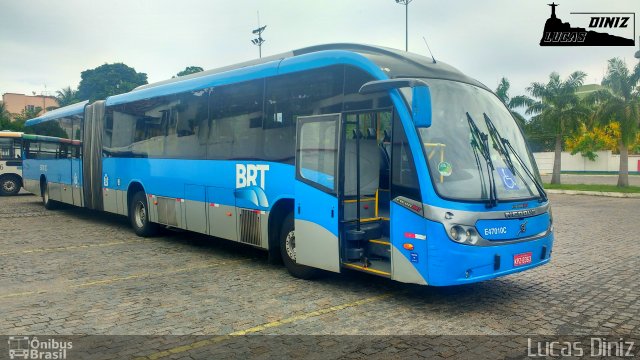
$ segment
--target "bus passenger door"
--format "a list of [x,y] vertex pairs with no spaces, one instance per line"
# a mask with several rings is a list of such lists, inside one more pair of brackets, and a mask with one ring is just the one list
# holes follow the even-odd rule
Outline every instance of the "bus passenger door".
[[296,263],[335,272],[340,272],[339,231],[338,225],[339,221],[338,189],[339,137],[341,126],[341,114],[336,114],[299,117],[297,123],[296,156],[295,203],[294,213],[295,217],[295,241]]

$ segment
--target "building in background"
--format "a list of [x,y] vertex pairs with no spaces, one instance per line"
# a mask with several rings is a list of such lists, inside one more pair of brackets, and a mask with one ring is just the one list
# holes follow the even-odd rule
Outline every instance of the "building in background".
[[41,113],[39,115],[47,111],[47,108],[56,107],[60,107],[55,97],[51,96],[36,95],[32,96],[14,93],[4,93],[2,96],[2,100],[8,112],[13,116],[20,113],[24,110],[32,110],[38,107],[42,109]]

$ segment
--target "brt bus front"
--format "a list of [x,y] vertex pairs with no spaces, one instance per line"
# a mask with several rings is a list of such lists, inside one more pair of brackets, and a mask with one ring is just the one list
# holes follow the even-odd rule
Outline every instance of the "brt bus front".
[[397,197],[391,200],[391,213],[392,277],[398,281],[436,285],[454,285],[480,281],[529,269],[549,262],[553,244],[553,228],[550,207],[532,156],[520,130],[510,113],[497,97],[486,89],[460,82],[431,79],[396,79],[369,83],[361,88],[362,93],[400,89],[409,108],[404,115],[411,118],[416,134],[406,131],[412,147],[420,183],[420,199]]

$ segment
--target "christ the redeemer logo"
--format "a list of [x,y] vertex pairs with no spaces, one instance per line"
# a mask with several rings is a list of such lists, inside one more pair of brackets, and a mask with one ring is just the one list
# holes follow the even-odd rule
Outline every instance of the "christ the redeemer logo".
[[[584,28],[578,27],[574,27],[568,22],[563,22],[556,14],[556,8],[560,5],[553,2],[547,5],[551,7],[551,15],[547,20],[545,24],[542,38],[540,42],[540,46],[635,46],[635,13],[631,12],[627,13],[622,13],[604,12],[600,13],[590,12],[571,12],[572,20],[586,26]],[[609,34],[614,31],[617,35]]]

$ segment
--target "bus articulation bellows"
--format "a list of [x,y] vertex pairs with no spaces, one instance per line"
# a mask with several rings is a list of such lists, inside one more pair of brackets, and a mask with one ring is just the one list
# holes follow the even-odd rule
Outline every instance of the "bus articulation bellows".
[[26,123],[30,135],[24,135],[24,188],[41,196],[48,209],[60,202],[128,216],[137,235],[151,237],[160,226],[183,229],[243,243],[268,250],[270,259],[281,258],[292,275],[303,278],[313,278],[320,269],[335,272],[354,269],[404,282],[439,286],[472,283],[536,267],[549,262],[553,243],[553,227],[550,207],[534,161],[517,124],[504,104],[484,85],[446,64],[418,55],[380,47],[352,44],[335,44],[310,47],[262,59],[143,86],[133,91],[91,103],[85,102],[54,110]]

